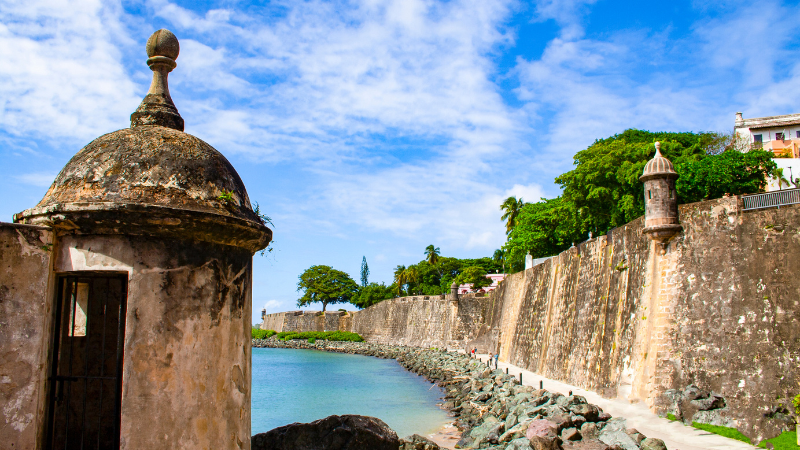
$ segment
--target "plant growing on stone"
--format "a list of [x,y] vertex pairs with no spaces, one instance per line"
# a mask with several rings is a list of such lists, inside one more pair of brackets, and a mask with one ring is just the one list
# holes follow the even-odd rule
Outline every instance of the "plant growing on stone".
[[261,221],[264,225],[269,224],[273,227],[275,226],[272,222],[270,217],[260,212],[260,207],[257,201],[253,210],[256,215]]
[[224,203],[224,204],[229,205],[233,202],[233,192],[225,189],[222,189],[222,193],[216,198]]

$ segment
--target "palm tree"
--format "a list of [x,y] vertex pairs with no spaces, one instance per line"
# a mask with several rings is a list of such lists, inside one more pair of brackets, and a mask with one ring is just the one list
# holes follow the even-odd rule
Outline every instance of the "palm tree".
[[509,234],[516,225],[516,219],[524,204],[524,202],[522,198],[517,199],[516,197],[512,196],[506,199],[501,205],[500,208],[504,213],[501,217],[501,221],[506,221],[506,233]]
[[440,249],[431,244],[431,245],[427,246],[425,250],[426,259],[428,263],[434,265],[438,262],[440,253]]
[[417,282],[419,278],[419,273],[416,266],[412,265],[405,269],[404,274],[405,284],[406,282],[408,286],[407,290],[408,296],[413,294],[411,292],[412,288],[411,284]]
[[789,182],[790,181],[786,179],[784,175],[783,168],[777,168],[772,171],[771,176],[777,180],[779,185],[779,190],[782,190],[782,185],[786,185],[788,187],[790,186]]
[[505,261],[505,257],[504,253],[502,249],[496,249],[492,257],[495,262],[501,262],[502,264],[503,269],[503,273],[505,273],[505,269],[504,267]]
[[397,265],[394,271],[394,282],[397,287],[397,293],[399,296],[402,290],[402,286],[407,283],[406,276],[406,267],[403,265]]

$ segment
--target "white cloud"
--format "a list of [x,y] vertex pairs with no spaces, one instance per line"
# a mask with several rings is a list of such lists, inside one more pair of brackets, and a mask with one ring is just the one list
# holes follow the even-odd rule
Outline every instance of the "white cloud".
[[17,137],[40,133],[50,139],[61,137],[93,138],[103,132],[120,128],[139,100],[134,94],[136,87],[123,68],[121,52],[117,45],[128,43],[124,28],[120,22],[121,9],[118,3],[95,0],[83,0],[74,2],[52,1],[13,1],[0,3],[0,58],[4,61],[0,66],[0,121],[5,131]]
[[54,179],[56,178],[56,174],[50,173],[35,173],[29,173],[20,175],[13,177],[23,183],[39,187],[48,187],[52,184]]

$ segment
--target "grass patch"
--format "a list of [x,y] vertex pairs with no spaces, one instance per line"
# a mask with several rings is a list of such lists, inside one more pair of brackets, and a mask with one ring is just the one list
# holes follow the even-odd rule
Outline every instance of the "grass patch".
[[672,413],[668,413],[666,417],[667,419],[671,421],[674,421],[678,420],[677,417],[673,414]]
[[794,431],[784,431],[782,434],[774,438],[763,441],[759,444],[759,448],[766,448],[766,443],[771,442],[776,450],[793,450],[800,449],[797,444],[797,433]]
[[251,338],[254,339],[266,339],[276,334],[276,331],[272,330],[264,330],[257,328],[253,327],[252,329],[251,327]]
[[693,422],[692,425],[695,428],[703,430],[708,432],[751,444],[750,439],[734,428],[713,425],[707,424],[702,424],[697,422]]
[[304,340],[309,339],[335,341],[341,341],[362,342],[363,338],[359,334],[350,332],[338,331],[317,332],[313,331],[307,332],[285,332],[277,333],[277,338],[285,341],[287,340],[302,339]]

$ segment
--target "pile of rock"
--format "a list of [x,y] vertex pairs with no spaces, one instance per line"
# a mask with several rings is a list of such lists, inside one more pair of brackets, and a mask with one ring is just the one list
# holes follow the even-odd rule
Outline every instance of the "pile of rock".
[[[279,341],[274,338],[257,342],[252,345],[262,347],[305,348],[367,355],[395,359],[408,370],[423,376],[442,387],[446,393],[444,406],[456,417],[455,425],[464,432],[455,448],[511,450],[665,450],[667,446],[659,439],[647,438],[634,429],[628,428],[624,418],[613,418],[599,407],[588,403],[583,397],[575,395],[566,396],[529,386],[521,386],[517,379],[499,370],[491,370],[479,361],[458,353],[435,350],[361,343],[319,341],[313,344],[303,341]],[[404,449],[433,450],[435,445],[427,442],[418,446],[410,446],[410,437],[403,440]]]
[[675,416],[675,418],[689,424],[694,422],[736,428],[737,424],[735,420],[730,417],[728,408],[726,406],[726,401],[722,396],[710,391],[704,390],[695,385],[690,385],[682,390],[671,389],[664,392],[662,396],[667,404],[666,412]]

